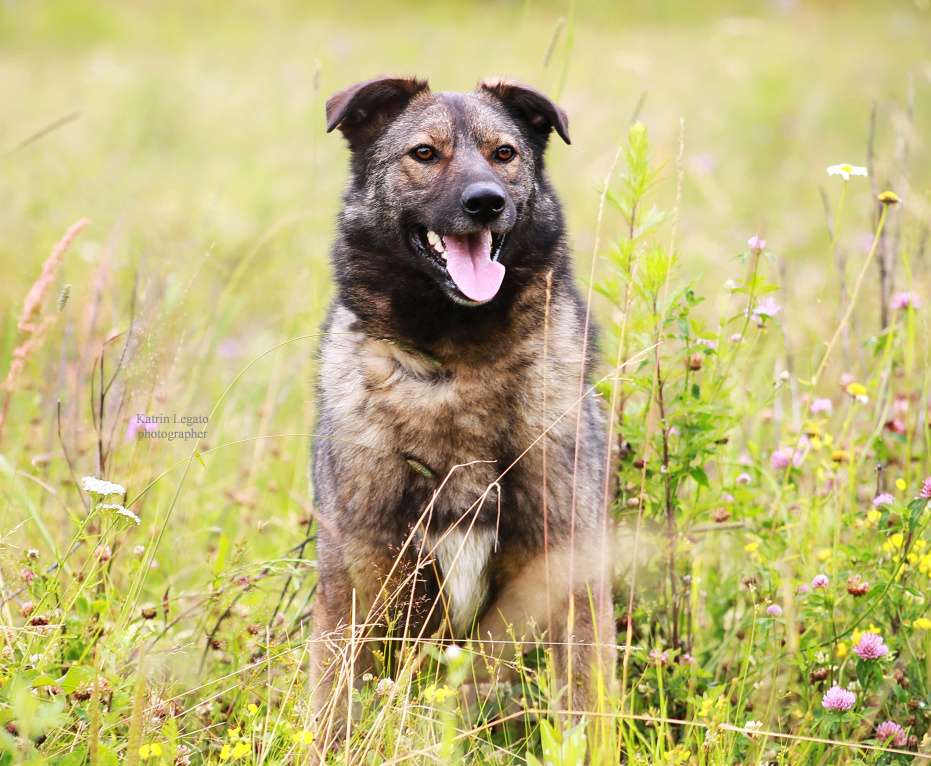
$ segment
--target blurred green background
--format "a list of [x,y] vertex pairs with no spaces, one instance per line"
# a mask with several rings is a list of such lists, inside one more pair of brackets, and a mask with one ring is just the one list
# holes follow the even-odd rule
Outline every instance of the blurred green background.
[[[439,89],[467,89],[484,76],[500,73],[526,81],[556,97],[570,114],[573,145],[551,144],[550,170],[565,203],[581,279],[587,277],[601,185],[637,106],[667,171],[657,193],[667,207],[674,197],[681,122],[684,127],[684,190],[678,229],[682,262],[716,307],[728,299],[720,284],[743,273],[736,256],[752,233],[762,232],[777,260],[767,266],[770,280],[784,279],[785,326],[818,349],[836,316],[839,288],[818,188],[836,200],[841,184],[824,170],[835,162],[865,163],[870,109],[876,103],[878,185],[893,185],[906,201],[902,214],[927,221],[931,75],[931,13],[927,0],[874,2],[485,2],[463,3],[111,2],[2,0],[0,14],[0,294],[3,305],[0,360],[9,361],[20,303],[54,242],[82,214],[94,222],[67,254],[57,286],[72,285],[65,317],[28,367],[26,385],[13,396],[12,432],[20,464],[45,453],[60,462],[54,425],[56,400],[64,402],[66,443],[74,445],[80,471],[95,471],[87,380],[101,340],[128,327],[134,276],[137,280],[133,345],[108,424],[118,442],[127,416],[136,411],[204,415],[247,361],[290,338],[303,338],[267,355],[238,382],[210,427],[210,446],[247,439],[214,458],[184,512],[188,520],[205,513],[190,535],[227,516],[231,503],[256,524],[292,524],[306,499],[306,445],[313,418],[312,348],[332,288],[327,255],[346,172],[347,153],[339,136],[324,134],[323,105],[328,94],[377,73],[418,73]],[[115,480],[145,483],[191,445],[138,442],[120,453]],[[869,243],[870,182],[852,181],[844,243],[852,274]],[[621,226],[609,213],[602,240],[607,248]],[[255,543],[278,551],[282,541],[271,535]],[[268,513],[271,496],[292,515]],[[270,450],[277,463],[255,478]],[[906,163],[914,188],[901,176]],[[291,433],[287,440],[257,437]]]

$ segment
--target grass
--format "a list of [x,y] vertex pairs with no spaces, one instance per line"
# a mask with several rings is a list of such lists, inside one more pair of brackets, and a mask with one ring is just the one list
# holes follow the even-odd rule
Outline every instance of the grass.
[[[328,93],[379,71],[419,72],[440,88],[466,88],[485,74],[507,73],[547,89],[569,111],[573,144],[551,146],[550,171],[566,206],[579,277],[601,325],[604,381],[630,356],[644,354],[615,384],[600,384],[618,433],[618,520],[658,552],[626,577],[618,595],[619,695],[577,726],[553,709],[546,653],[520,658],[517,687],[497,689],[484,711],[465,710],[458,696],[472,657],[434,647],[363,683],[347,749],[331,757],[347,763],[580,763],[584,761],[655,764],[810,763],[925,763],[928,746],[929,555],[926,506],[915,500],[931,470],[928,258],[931,15],[923,3],[642,3],[611,9],[595,4],[378,4],[240,3],[219,9],[209,3],[116,4],[69,1],[0,7],[0,299],[0,376],[20,361],[0,439],[0,723],[3,762],[302,762],[319,746],[308,706],[306,618],[314,587],[312,507],[306,476],[314,413],[312,352],[332,288],[326,258],[347,160],[339,139],[323,133],[323,103]],[[126,432],[134,413],[209,419],[162,428],[207,430],[205,439],[150,439]],[[120,483],[140,524],[104,508],[78,485],[86,474]],[[853,690],[857,701],[848,713],[828,713],[821,698],[833,683]],[[871,629],[890,649],[880,660],[862,660],[853,647]],[[871,166],[870,179],[828,177],[824,167],[842,161]],[[897,755],[875,731],[888,718],[907,730]],[[39,279],[50,251],[82,216],[90,220]],[[892,309],[892,297],[906,291],[924,299],[922,308]],[[875,199],[889,187],[903,204],[883,209]],[[758,253],[745,244],[757,232],[769,243]],[[802,592],[821,573],[829,585]]]

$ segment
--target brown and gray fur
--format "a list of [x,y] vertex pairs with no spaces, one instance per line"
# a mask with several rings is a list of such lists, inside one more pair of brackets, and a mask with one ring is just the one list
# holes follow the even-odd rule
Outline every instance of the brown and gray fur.
[[[604,574],[606,426],[588,380],[593,347],[583,302],[574,284],[560,204],[544,172],[543,153],[552,130],[569,143],[566,115],[539,92],[508,82],[483,83],[471,93],[434,93],[419,79],[384,78],[359,84],[334,96],[327,104],[328,129],[340,128],[351,149],[351,171],[332,255],[338,291],[326,321],[319,366],[319,417],[313,451],[313,485],[319,521],[317,548],[319,579],[315,607],[313,674],[317,714],[338,726],[345,713],[329,703],[346,697],[347,657],[358,675],[370,666],[370,654],[347,642],[353,622],[358,635],[508,639],[544,632],[546,639],[563,645],[556,656],[573,680],[561,702],[577,708],[589,700],[595,669],[609,682],[614,654],[591,646],[615,641],[611,599]],[[462,234],[473,225],[459,205],[463,186],[478,179],[501,185],[507,199],[501,216],[489,224],[496,235],[508,232],[499,256],[507,271],[498,295],[484,305],[466,306],[452,300],[442,274],[411,243],[419,227]],[[408,153],[422,143],[436,148],[436,162],[422,163]],[[508,163],[498,162],[494,151],[504,143],[517,151]]]

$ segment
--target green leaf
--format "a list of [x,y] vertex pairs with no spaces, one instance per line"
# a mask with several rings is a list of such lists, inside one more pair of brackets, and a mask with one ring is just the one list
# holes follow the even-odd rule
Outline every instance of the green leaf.
[[77,665],[71,667],[56,683],[61,687],[66,694],[71,694],[78,688],[86,684],[93,682],[97,674],[95,669],[91,667]]
[[696,482],[701,486],[705,488],[710,488],[710,483],[707,474],[703,468],[696,466],[691,469],[689,473]]

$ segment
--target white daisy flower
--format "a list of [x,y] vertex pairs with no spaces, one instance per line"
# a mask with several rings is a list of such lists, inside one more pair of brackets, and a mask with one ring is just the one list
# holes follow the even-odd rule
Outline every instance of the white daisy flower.
[[849,181],[851,176],[857,176],[868,177],[868,172],[867,167],[857,166],[847,163],[832,165],[827,167],[827,173],[830,175],[841,175],[844,181]]
[[135,524],[139,525],[141,521],[137,514],[122,505],[114,503],[106,503],[98,506],[99,509],[104,510],[113,510],[118,514],[133,521]]
[[82,477],[82,488],[88,493],[102,496],[117,495],[125,495],[126,491],[124,487],[115,483],[89,476]]

